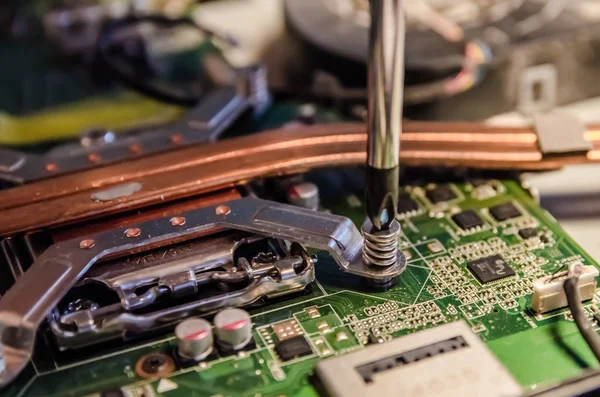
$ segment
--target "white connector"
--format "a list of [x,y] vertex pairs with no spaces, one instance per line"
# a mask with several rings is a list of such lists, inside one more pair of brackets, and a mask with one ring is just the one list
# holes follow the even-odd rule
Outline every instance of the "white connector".
[[566,295],[563,288],[563,282],[567,279],[568,273],[572,271],[575,266],[581,266],[581,273],[579,277],[579,290],[582,300],[585,301],[592,298],[596,289],[596,282],[595,277],[599,276],[599,270],[593,266],[584,266],[580,263],[574,263],[569,266],[569,271],[562,272],[556,275],[551,275],[543,277],[534,281],[533,286],[532,309],[538,313],[544,313],[568,306]]

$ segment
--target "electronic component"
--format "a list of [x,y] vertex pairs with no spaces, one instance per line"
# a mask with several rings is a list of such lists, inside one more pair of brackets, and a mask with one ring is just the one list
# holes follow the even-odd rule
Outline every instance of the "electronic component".
[[426,195],[430,202],[435,204],[452,200],[458,197],[448,185],[439,185],[426,191]]
[[[567,306],[567,299],[563,287],[563,283],[567,276],[569,271],[565,271],[556,274],[543,277],[533,281],[532,309],[536,312],[541,314]],[[583,266],[580,263],[570,264],[570,268],[576,265],[582,266],[583,269],[579,279],[579,290],[582,300],[585,301],[592,298],[596,289],[596,282],[595,278],[599,275],[598,269],[593,266]]]
[[430,251],[430,252],[435,253],[441,252],[445,249],[439,241],[433,241],[435,242],[428,243],[427,246]]
[[397,207],[398,211],[398,215],[406,215],[413,212],[417,211],[419,208],[417,203],[413,200],[409,194],[400,194],[398,197],[398,203]]
[[520,211],[515,207],[513,203],[509,202],[498,205],[489,208],[490,213],[497,221],[502,222],[514,218],[518,217],[522,215]]
[[288,361],[295,358],[305,356],[313,353],[311,346],[303,335],[299,335],[280,342],[275,345],[275,350],[279,356],[283,361]]
[[484,200],[495,196],[504,192],[505,190],[504,186],[499,181],[495,180],[486,180],[478,179],[470,182],[471,188],[471,196],[476,199],[480,200]]
[[317,349],[320,356],[325,356],[331,354],[332,352],[327,343],[325,339],[321,337],[320,337],[313,339],[313,343],[316,348]]
[[471,192],[472,197],[477,199],[482,200],[495,196],[497,192],[493,186],[488,184],[484,184],[473,189],[472,194]]
[[317,324],[317,328],[318,328],[320,332],[324,334],[333,332],[333,330],[327,322],[328,321],[322,321],[318,323]]
[[469,230],[483,225],[483,221],[474,210],[465,210],[465,211],[452,215],[452,219],[461,229],[465,230]]
[[385,341],[382,336],[378,335],[379,336],[372,335],[374,334],[369,334],[368,339],[368,343],[371,344],[380,344],[385,342]]
[[483,284],[484,284],[515,275],[514,271],[504,260],[500,255],[494,255],[489,257],[481,258],[467,263],[467,267],[476,278]]
[[[321,314],[317,306],[312,306],[305,309],[304,310],[308,315],[311,318],[317,318],[321,316]],[[299,326],[296,322],[296,325],[299,329]]]
[[235,350],[240,349],[249,343],[252,338],[252,323],[249,314],[244,310],[236,308],[228,308],[219,312],[214,318],[215,333],[220,344],[230,347]]
[[375,344],[355,352],[321,361],[316,366],[317,379],[330,396],[334,397],[343,396],[375,396],[380,397],[404,395],[439,396],[443,389],[443,396],[480,396],[484,390],[487,396],[520,396],[522,392],[518,384],[466,323],[461,321],[443,325],[398,338],[388,343]]
[[179,323],[175,329],[175,333],[178,343],[178,351],[179,355],[185,358],[197,361],[204,359],[213,351],[213,336],[210,322],[203,319],[195,318],[190,318]]
[[534,228],[523,228],[518,231],[519,236],[523,238],[524,239],[528,239],[534,237],[538,235],[537,230]]
[[291,319],[293,320],[288,320],[277,323],[272,325],[272,328],[276,335],[279,341],[284,341],[293,337],[304,334],[300,326],[295,319]]
[[319,188],[314,183],[306,182],[291,185],[286,191],[287,199],[290,204],[310,209],[315,211],[319,209],[320,201]]

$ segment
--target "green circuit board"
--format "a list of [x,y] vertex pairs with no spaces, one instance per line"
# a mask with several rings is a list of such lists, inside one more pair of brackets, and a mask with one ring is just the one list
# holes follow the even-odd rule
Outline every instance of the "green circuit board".
[[[255,347],[245,352],[208,361],[192,367],[178,368],[163,380],[146,380],[136,375],[135,365],[139,358],[151,352],[173,353],[176,343],[173,334],[164,334],[156,339],[114,350],[92,351],[84,358],[66,363],[40,359],[10,387],[0,394],[4,396],[103,396],[102,391],[120,387],[128,396],[187,396],[273,396],[306,397],[319,395],[311,380],[316,361],[348,353],[445,323],[464,319],[527,392],[577,375],[598,365],[565,308],[542,315],[531,312],[532,280],[552,273],[577,260],[587,265],[598,266],[561,228],[557,221],[534,201],[526,190],[516,181],[484,181],[477,183],[455,183],[403,188],[403,200],[409,199],[407,210],[401,217],[402,233],[400,248],[408,258],[407,268],[393,287],[385,291],[374,290],[357,277],[342,273],[328,256],[319,254],[315,281],[306,293],[282,299],[251,310]],[[278,339],[277,326],[283,323],[309,342],[311,353],[286,361],[282,360],[275,348]],[[511,276],[483,283],[467,266],[471,261],[499,254],[515,273]],[[330,202],[323,200],[324,209],[349,217],[360,227],[364,219],[361,197],[350,194]],[[452,215],[472,209],[479,219],[478,225],[464,230]],[[499,222],[491,209],[507,202],[519,213]],[[431,191],[441,187],[445,200],[435,203]],[[535,236],[524,239],[518,232],[524,229],[534,229]],[[590,317],[595,309],[595,298],[584,305]]]

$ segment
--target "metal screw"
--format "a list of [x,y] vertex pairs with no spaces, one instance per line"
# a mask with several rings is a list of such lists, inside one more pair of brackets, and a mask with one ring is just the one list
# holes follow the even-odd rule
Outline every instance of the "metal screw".
[[125,236],[129,238],[137,237],[141,234],[141,230],[138,228],[128,228],[125,232]]
[[95,246],[95,244],[94,240],[90,239],[85,239],[87,240],[82,240],[79,245],[80,248],[83,249],[89,249]]
[[228,206],[222,205],[220,205],[215,209],[215,213],[218,215],[228,215],[231,211],[231,210]]
[[170,219],[170,224],[175,227],[177,226],[181,226],[185,225],[186,221],[186,220],[184,217],[178,216]]

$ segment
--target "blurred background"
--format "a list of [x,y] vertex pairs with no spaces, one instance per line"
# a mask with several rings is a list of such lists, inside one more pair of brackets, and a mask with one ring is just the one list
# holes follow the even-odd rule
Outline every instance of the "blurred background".
[[[235,84],[239,72],[260,65],[266,73],[270,96],[278,103],[294,102],[295,122],[314,123],[332,120],[363,120],[366,112],[366,59],[369,19],[368,0],[232,0],[210,1],[172,0],[3,0],[0,9],[0,146],[15,151],[64,157],[81,147],[100,145],[181,119],[188,109],[222,85]],[[532,115],[560,108],[586,122],[600,122],[600,0],[409,0],[407,6],[405,117],[413,119],[482,121],[502,125],[530,124]],[[577,166],[546,174],[523,175],[533,193],[590,254],[600,256],[600,237],[595,232],[600,226],[600,167]]]

